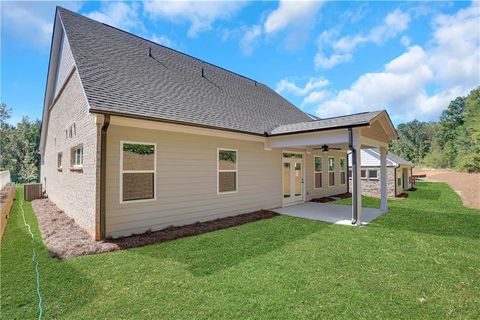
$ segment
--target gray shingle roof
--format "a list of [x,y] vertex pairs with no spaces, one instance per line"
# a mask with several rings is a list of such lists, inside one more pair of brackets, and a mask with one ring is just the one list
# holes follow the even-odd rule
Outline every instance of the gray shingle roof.
[[384,111],[375,111],[373,112],[366,112],[350,115],[338,117],[328,118],[319,120],[311,121],[313,120],[283,125],[277,127],[268,133],[271,135],[278,135],[298,132],[319,131],[317,130],[328,129],[341,128],[345,127],[354,126],[368,125],[370,121]]
[[82,16],[62,8],[57,9],[66,33],[83,87],[92,111],[102,113],[121,114],[137,117],[142,117],[258,134],[263,134],[285,124],[308,122],[311,118],[265,85],[192,57]]
[[[370,166],[371,167],[380,167],[380,153],[378,149],[374,148],[367,149],[361,149],[361,165],[366,167]],[[404,159],[390,151],[388,151],[387,156],[387,166],[396,166],[400,165],[413,166],[413,164],[409,161]],[[348,161],[348,165],[351,166],[353,161],[349,155]]]

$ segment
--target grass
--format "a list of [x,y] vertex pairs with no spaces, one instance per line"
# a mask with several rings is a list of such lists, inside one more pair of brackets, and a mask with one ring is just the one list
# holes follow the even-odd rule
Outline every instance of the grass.
[[[444,183],[419,183],[417,191],[410,193],[408,199],[389,202],[390,212],[365,227],[359,228],[341,226],[284,216],[180,240],[112,253],[62,260],[51,259],[42,244],[38,256],[41,268],[41,289],[44,301],[44,319],[152,319],[240,319],[397,318],[463,318],[480,319],[480,210],[463,208],[459,197]],[[35,275],[31,260],[32,244],[22,219],[18,199],[8,223],[1,249],[1,314],[3,319],[30,319],[36,317]],[[36,239],[41,238],[30,203],[24,206],[27,221],[32,224]],[[364,206],[378,206],[378,199],[365,198]],[[17,199],[23,196],[20,189]],[[338,202],[348,203],[349,198]]]

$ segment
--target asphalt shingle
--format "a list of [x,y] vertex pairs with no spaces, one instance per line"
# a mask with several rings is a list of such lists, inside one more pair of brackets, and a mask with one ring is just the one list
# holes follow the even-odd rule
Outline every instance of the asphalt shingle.
[[298,132],[319,131],[317,130],[340,128],[354,126],[368,125],[370,122],[372,120],[384,111],[375,111],[371,112],[365,112],[351,115],[329,118],[317,120],[311,121],[313,120],[283,125],[279,126],[275,128],[268,133],[271,135],[278,135]]
[[217,128],[257,134],[263,134],[281,126],[294,123],[307,123],[313,119],[265,85],[195,58],[69,11],[60,7],[58,11],[68,39],[79,75],[92,112],[120,114]]

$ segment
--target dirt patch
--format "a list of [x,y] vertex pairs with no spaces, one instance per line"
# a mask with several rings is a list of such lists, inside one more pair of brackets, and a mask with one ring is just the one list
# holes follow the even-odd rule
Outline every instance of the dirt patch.
[[422,180],[436,182],[446,182],[459,194],[465,206],[473,208],[480,208],[480,173],[472,173],[458,172],[454,170],[447,169],[413,168],[413,175],[426,175]]
[[38,219],[42,236],[51,256],[62,259],[71,257],[87,255],[143,246],[201,234],[274,217],[280,215],[272,211],[264,210],[203,222],[198,222],[193,224],[177,227],[169,227],[162,230],[102,241],[96,241],[61,210],[57,206],[47,199],[38,199],[31,202]]
[[319,198],[315,198],[309,201],[321,203],[325,203],[335,201],[341,199],[349,198],[351,197],[351,193],[344,193],[336,195],[325,197]]

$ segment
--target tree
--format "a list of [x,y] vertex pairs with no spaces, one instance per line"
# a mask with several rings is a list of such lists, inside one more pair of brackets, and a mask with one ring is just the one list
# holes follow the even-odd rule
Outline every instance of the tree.
[[433,135],[433,124],[425,122],[421,122],[417,120],[414,120],[410,122],[398,125],[397,130],[399,136],[398,140],[392,142],[390,147],[393,152],[406,159],[415,163],[419,163],[426,155],[430,149],[431,139]]
[[6,122],[11,116],[11,109],[4,103],[0,103],[0,170],[10,170],[12,181],[21,183],[38,181],[39,177],[39,172],[38,168],[40,161],[40,156],[38,152],[40,137],[40,120],[30,120],[25,116],[19,124],[15,127]]
[[0,105],[0,170],[4,170],[6,168],[5,165],[6,157],[9,156],[9,149],[12,127],[6,121],[10,119],[12,110],[6,104],[2,102]]

